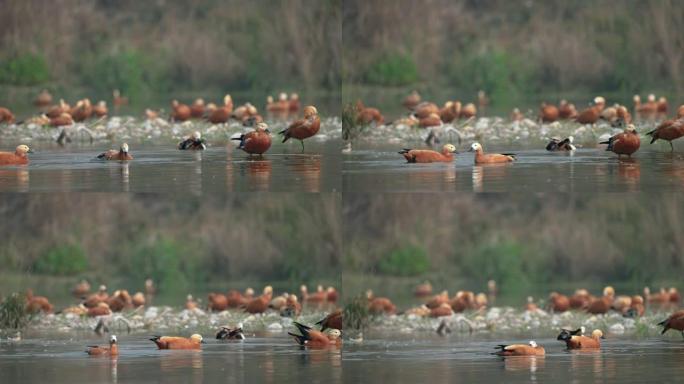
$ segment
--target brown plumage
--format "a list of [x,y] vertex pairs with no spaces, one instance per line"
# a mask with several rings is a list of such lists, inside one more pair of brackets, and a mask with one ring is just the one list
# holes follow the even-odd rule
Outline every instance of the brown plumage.
[[418,92],[414,90],[409,95],[405,97],[402,103],[402,105],[410,110],[411,110],[415,109],[417,105],[421,103],[421,97],[418,93]]
[[435,114],[439,116],[439,108],[436,104],[429,102],[423,102],[418,105],[415,108],[414,114],[418,119],[422,119],[427,117],[431,115],[431,114]]
[[408,163],[422,163],[445,162],[452,162],[454,158],[453,152],[454,154],[456,151],[456,147],[450,143],[443,146],[443,147],[441,152],[430,150],[422,150],[405,148],[397,153],[402,154]]
[[262,122],[256,124],[255,130],[241,135],[239,138],[235,138],[231,139],[240,141],[238,148],[251,155],[254,154],[260,155],[266,152],[271,147],[271,137],[268,129],[268,125]]
[[291,332],[288,332],[300,346],[312,348],[327,348],[333,346],[340,346],[342,342],[340,335],[341,333],[339,329],[328,329],[326,333],[314,330],[310,327],[294,321],[293,323],[297,328],[300,333],[299,335]]
[[679,330],[684,338],[684,310],[680,310],[675,312],[666,319],[657,324],[663,326],[662,335],[670,329]]
[[582,111],[575,117],[575,121],[581,124],[596,124],[600,117],[601,109],[598,105],[594,105],[594,106],[587,108]]
[[116,335],[112,335],[109,342],[109,346],[88,346],[86,353],[93,356],[118,356],[118,347]]
[[3,107],[0,107],[0,123],[4,123],[11,124],[15,122],[15,117],[13,113],[7,108]]
[[266,311],[272,298],[272,286],[268,286],[264,288],[263,294],[256,298],[255,298],[248,302],[245,308],[245,312],[254,314],[258,313],[262,313]]
[[53,313],[53,306],[46,297],[42,296],[34,296],[33,292],[30,288],[26,293],[26,311],[30,313],[44,312],[45,313]]
[[32,150],[26,145],[17,145],[14,152],[0,152],[0,166],[9,165],[24,165],[29,163],[28,153],[32,153]]
[[321,326],[321,331],[324,331],[328,329],[339,329],[339,330],[343,329],[343,314],[341,309],[336,309],[336,310],[327,315],[327,316],[315,324]]
[[107,116],[108,112],[108,108],[107,107],[106,102],[101,100],[95,106],[94,105],[92,110],[94,115],[100,118]]
[[566,100],[561,100],[558,109],[559,114],[558,114],[560,119],[573,119],[578,115],[575,105],[567,102]]
[[672,141],[684,136],[684,118],[680,118],[676,120],[672,119],[663,121],[657,128],[645,134],[652,137],[650,144],[652,144],[659,139],[667,141],[670,145],[673,152],[673,148]]
[[43,89],[37,96],[34,101],[34,105],[40,108],[44,108],[49,106],[52,102],[53,98],[49,91],[45,89]]
[[201,335],[197,334],[193,334],[190,338],[181,337],[161,336],[155,336],[149,340],[153,341],[157,345],[158,349],[166,349],[197,350],[201,349],[201,344],[204,344],[203,339]]
[[570,295],[569,302],[570,308],[575,309],[584,309],[588,306],[589,302],[593,300],[593,298],[586,289],[578,289],[571,297]]
[[500,350],[494,354],[501,356],[545,356],[545,351],[543,347],[537,345],[535,341],[530,341],[529,344],[500,345],[495,348]]
[[450,316],[454,313],[449,303],[445,302],[436,307],[431,309],[429,316],[432,317],[439,317]]
[[74,124],[74,121],[72,117],[69,113],[65,112],[60,115],[56,117],[52,118],[50,118],[49,125],[54,127],[69,126]]
[[426,306],[431,309],[434,309],[441,306],[441,305],[446,303],[447,305],[449,302],[449,298],[448,291],[445,290],[441,292],[441,293],[434,296],[425,303]]
[[112,314],[112,312],[109,306],[106,302],[99,302],[96,306],[89,308],[88,307],[87,316],[92,317],[103,316],[107,316]]
[[366,125],[373,123],[380,125],[384,124],[384,117],[381,113],[377,108],[366,107],[359,99],[356,104],[357,114],[357,119],[356,117],[357,124]]
[[600,349],[601,345],[601,341],[604,337],[603,332],[597,329],[592,332],[591,337],[583,336],[585,335],[572,335],[568,332],[564,332],[559,335],[558,340],[565,341],[567,349]]
[[554,105],[547,104],[542,102],[540,109],[539,116],[542,122],[549,123],[557,121],[559,117],[559,109]]
[[201,118],[204,116],[205,112],[205,103],[203,99],[201,98],[197,98],[190,107],[191,113],[191,117],[194,118]]
[[176,100],[173,100],[172,103],[171,120],[174,121],[183,122],[189,120],[191,117],[191,110],[189,106],[181,103]]
[[461,101],[447,101],[444,106],[444,107],[440,109],[439,114],[440,119],[445,123],[449,123],[459,118],[461,111]]
[[228,299],[226,295],[219,293],[208,293],[208,306],[209,310],[218,312],[226,310],[229,306],[228,303]]
[[91,289],[91,285],[85,280],[81,280],[80,282],[76,284],[72,290],[72,294],[77,297],[83,297],[89,293]]
[[119,150],[111,149],[97,156],[97,158],[107,160],[111,160],[124,161],[133,160],[133,158],[129,152],[129,148],[127,143],[123,143]]
[[283,143],[287,141],[288,139],[293,138],[300,140],[303,152],[304,148],[303,140],[313,136],[320,130],[320,118],[318,115],[317,109],[313,106],[304,107],[303,118],[295,121],[289,125],[287,129],[284,130],[278,133],[283,135]]
[[366,294],[368,301],[368,309],[371,314],[394,314],[396,311],[396,306],[388,298],[382,297],[375,297],[372,291],[368,290]]
[[126,97],[121,96],[121,92],[117,89],[116,89],[112,91],[113,99],[113,104],[115,108],[118,108],[122,106],[128,105],[128,98]]
[[463,106],[460,113],[460,118],[464,118],[466,119],[477,116],[477,107],[472,103],[468,103]]
[[474,160],[475,164],[480,164],[503,163],[512,162],[516,160],[515,154],[484,154],[482,146],[478,143],[473,143],[469,151],[475,152]]
[[432,113],[427,116],[419,119],[419,123],[418,125],[423,128],[438,126],[442,126],[442,121],[440,117],[437,113]]
[[554,312],[563,312],[567,311],[570,307],[570,303],[568,297],[556,292],[552,292],[549,297],[549,303],[550,309]]
[[83,122],[91,117],[93,113],[93,109],[91,103],[89,99],[84,99],[78,101],[75,107],[70,110],[69,113],[72,117],[74,121],[79,122]]
[[608,144],[606,151],[610,151],[616,153],[619,157],[623,155],[630,156],[640,148],[640,139],[635,127],[631,124],[629,124],[622,133],[617,134],[611,137],[608,141],[601,142],[598,144]]
[[419,297],[425,297],[431,295],[433,290],[432,285],[427,281],[423,283],[418,285],[414,290],[414,296]]

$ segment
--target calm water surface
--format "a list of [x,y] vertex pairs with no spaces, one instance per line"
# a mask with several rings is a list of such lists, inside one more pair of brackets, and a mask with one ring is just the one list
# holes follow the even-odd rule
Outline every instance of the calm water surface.
[[[242,191],[301,192],[327,192],[340,190],[340,144],[334,140],[323,142],[308,140],[305,145],[306,151],[302,154],[299,143],[275,143],[263,157],[250,159],[248,155],[225,142],[214,143],[204,152],[176,150],[174,142],[154,144],[138,144],[130,141],[131,153],[135,159],[129,162],[105,161],[96,159],[97,155],[109,148],[113,144],[105,143],[70,145],[63,147],[49,143],[36,143],[31,145],[36,152],[30,156],[31,161],[28,166],[0,167],[0,192],[48,192],[67,191],[177,193],[191,193],[195,194]],[[3,142],[0,146],[3,150],[12,150],[17,144]]]
[[[684,151],[675,147],[675,153],[666,152],[655,148],[643,148],[630,160],[624,157],[621,161],[613,154],[599,148],[582,148],[572,153],[551,153],[546,151],[543,144],[536,148],[517,145],[487,145],[485,151],[515,153],[518,159],[515,163],[505,164],[473,165],[473,155],[462,145],[453,163],[407,164],[403,157],[397,153],[401,146],[380,144],[359,143],[350,154],[343,155],[343,187],[345,192],[368,192],[387,191],[391,192],[418,191],[533,192],[608,192],[639,191],[648,192],[681,191],[684,186]],[[413,148],[422,148],[419,144]]]

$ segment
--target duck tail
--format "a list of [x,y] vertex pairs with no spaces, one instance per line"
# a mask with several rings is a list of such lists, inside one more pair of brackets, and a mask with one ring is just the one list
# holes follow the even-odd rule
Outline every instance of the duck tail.
[[295,334],[291,332],[288,332],[288,335],[292,336],[299,345],[305,345],[306,340],[303,336]]
[[601,142],[598,143],[600,144],[606,144],[610,145],[611,142],[610,138],[609,140]]
[[284,143],[290,138],[289,134],[288,129],[285,129],[277,133],[280,135],[283,135],[283,138],[282,143]]
[[404,155],[402,154],[406,154],[410,151],[412,150],[408,148],[403,148],[402,150],[397,153]]
[[512,158],[517,160],[517,155],[512,153],[505,153],[502,155],[507,156],[508,156]]

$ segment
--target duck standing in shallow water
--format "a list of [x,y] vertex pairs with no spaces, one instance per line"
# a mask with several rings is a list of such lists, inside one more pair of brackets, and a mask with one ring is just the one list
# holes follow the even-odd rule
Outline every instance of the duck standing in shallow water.
[[303,118],[295,121],[289,125],[287,129],[284,130],[278,133],[283,135],[283,143],[289,139],[292,138],[299,139],[302,146],[302,153],[304,150],[303,140],[317,134],[320,129],[320,118],[318,115],[317,109],[313,106],[308,106],[304,108],[303,114]]
[[118,356],[118,349],[117,338],[115,335],[111,335],[109,343],[109,347],[103,346],[88,346],[88,349],[86,351],[87,354],[93,356]]
[[631,157],[631,154],[635,153],[640,147],[640,139],[635,127],[633,124],[629,124],[622,133],[617,134],[613,136],[606,141],[598,143],[601,144],[608,144],[606,151],[610,151],[616,153],[620,158],[623,154]]
[[194,350],[199,350],[204,342],[202,336],[198,334],[194,334],[189,338],[182,337],[160,336],[155,336],[149,340],[153,341],[157,345],[158,349],[171,349]]
[[424,150],[410,149],[406,148],[399,152],[398,153],[403,155],[408,163],[422,163],[445,162],[452,162],[454,158],[453,153],[456,153],[456,147],[450,143],[443,146],[441,153],[431,150]]
[[260,122],[256,123],[255,130],[241,135],[239,138],[235,138],[231,139],[240,141],[238,148],[251,155],[254,154],[261,155],[269,149],[271,145],[271,138],[267,123]]
[[127,160],[133,160],[133,157],[129,153],[129,148],[127,143],[123,143],[119,151],[112,149],[107,151],[97,156],[98,159],[113,160],[118,160],[122,161]]
[[537,344],[535,341],[530,341],[529,344],[498,345],[495,349],[501,349],[494,354],[501,356],[545,356],[545,349]]
[[199,131],[195,131],[187,138],[178,144],[178,150],[206,150],[206,145],[204,139],[201,138],[201,134]]
[[573,151],[577,149],[573,144],[574,138],[570,136],[562,141],[559,137],[553,137],[546,147],[546,151]]
[[475,152],[475,156],[474,158],[475,164],[500,163],[514,162],[516,158],[514,154],[485,154],[481,145],[476,142],[471,145],[470,152]]
[[665,320],[657,324],[664,327],[661,333],[662,335],[670,329],[679,330],[684,338],[684,310],[680,310],[675,312]]
[[0,165],[24,165],[29,163],[28,154],[33,152],[27,145],[23,145],[23,144],[16,147],[15,152],[0,152]]
[[674,151],[672,141],[681,137],[684,136],[684,118],[680,118],[676,120],[668,120],[664,121],[655,129],[645,134],[652,137],[650,144],[652,144],[659,139],[668,141],[671,147],[671,151]]

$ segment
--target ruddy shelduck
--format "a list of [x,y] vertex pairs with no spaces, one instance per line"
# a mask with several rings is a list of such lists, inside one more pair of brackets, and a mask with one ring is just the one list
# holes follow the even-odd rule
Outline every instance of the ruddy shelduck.
[[545,351],[543,347],[539,346],[536,342],[532,340],[527,344],[517,344],[507,345],[503,344],[499,345],[494,349],[500,349],[495,354],[502,356],[545,356]]
[[97,156],[98,159],[111,160],[115,160],[124,161],[133,160],[133,158],[129,152],[129,147],[127,143],[123,143],[118,151],[113,149],[111,149]]
[[542,103],[540,107],[539,115],[540,119],[544,123],[551,123],[557,121],[559,118],[559,109],[554,105]]
[[316,323],[316,325],[320,325],[322,331],[329,329],[339,329],[339,330],[343,329],[343,313],[341,309],[337,309],[329,314],[321,320]]
[[299,335],[291,332],[288,332],[300,346],[314,348],[327,348],[333,346],[340,346],[342,342],[341,337],[341,330],[332,328],[325,332],[317,331],[308,326],[295,321],[293,323],[297,328],[300,333]]
[[572,334],[571,332],[563,331],[557,338],[557,340],[565,342],[568,349],[600,349],[601,345],[601,339],[605,338],[602,331],[597,329],[592,332],[590,337],[582,335]]
[[433,290],[431,283],[427,281],[423,283],[418,285],[414,290],[414,296],[419,297],[425,297],[431,295]]
[[261,155],[267,151],[270,147],[272,142],[267,123],[260,122],[255,124],[254,131],[243,134],[238,138],[231,139],[240,141],[238,148],[251,155]]
[[662,335],[670,329],[679,330],[684,338],[684,310],[680,310],[675,312],[671,315],[665,320],[657,324],[663,326]]
[[174,99],[172,102],[171,121],[175,121],[182,122],[189,120],[191,117],[191,110],[189,106],[181,103]]
[[42,296],[34,296],[33,292],[30,288],[26,293],[26,311],[30,313],[44,312],[45,313],[53,313],[53,306],[46,297]]
[[570,307],[570,303],[568,297],[562,294],[556,292],[552,292],[549,296],[549,305],[550,309],[554,312],[563,312],[567,311]]
[[13,113],[7,108],[3,107],[0,107],[0,123],[4,123],[11,124],[15,122],[15,117]]
[[613,136],[608,140],[598,144],[607,144],[606,151],[610,151],[616,153],[620,157],[624,155],[630,156],[640,148],[640,139],[635,127],[633,124],[629,124],[622,133],[617,134]]
[[416,91],[415,90],[405,97],[402,103],[403,106],[410,110],[414,110],[415,109],[417,105],[421,103],[421,98],[420,94]]
[[199,334],[194,334],[187,338],[183,337],[161,336],[155,336],[149,340],[153,341],[157,345],[158,349],[183,350],[197,350],[201,349],[201,345],[204,344],[203,337]]
[[308,106],[304,108],[303,114],[303,118],[295,121],[289,125],[287,129],[286,129],[278,133],[283,136],[283,143],[292,138],[299,140],[302,147],[302,153],[304,150],[304,139],[311,137],[318,133],[320,126],[320,118],[317,109],[313,106]]
[[109,346],[88,346],[86,352],[88,355],[95,356],[117,356],[119,352],[118,347],[117,339],[116,335],[111,335],[109,342]]
[[516,154],[485,154],[481,145],[476,142],[471,145],[470,152],[475,152],[474,160],[475,164],[503,163],[512,162],[516,160]]
[[676,120],[672,119],[663,121],[657,128],[645,134],[652,137],[650,144],[652,144],[659,139],[663,140],[668,141],[671,147],[671,151],[674,150],[673,146],[672,141],[681,137],[684,136],[684,118],[680,118]]
[[80,282],[76,284],[72,290],[72,294],[75,296],[80,298],[83,297],[89,293],[91,289],[91,286],[87,280],[81,280]]
[[22,144],[16,147],[14,152],[0,152],[0,165],[24,165],[29,163],[28,153],[34,152],[26,145]]
[[450,143],[443,146],[443,147],[441,152],[430,150],[422,150],[405,148],[397,153],[402,154],[408,163],[422,163],[445,162],[452,162],[454,158],[454,153],[456,153],[456,147]]

